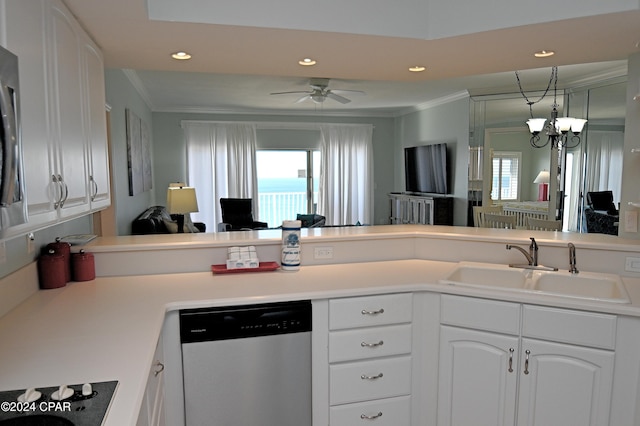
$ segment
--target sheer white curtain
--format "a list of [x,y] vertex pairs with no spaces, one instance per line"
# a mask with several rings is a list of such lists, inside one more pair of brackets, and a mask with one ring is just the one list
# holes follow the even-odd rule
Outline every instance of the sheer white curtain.
[[259,217],[257,201],[258,197],[256,167],[256,133],[254,124],[184,121],[182,125],[184,130],[187,150],[187,162],[189,185],[195,187],[200,211],[193,214],[193,220],[204,222],[209,230],[215,230],[222,219],[219,199],[228,197],[235,198],[250,198],[254,200],[253,209],[254,217]]
[[359,222],[363,224],[373,224],[373,158],[372,141],[373,125],[321,125],[322,139],[318,213],[326,217],[327,223],[332,225],[355,224]]
[[610,190],[613,192],[614,202],[619,203],[621,195],[622,173],[624,138],[623,132],[603,131],[589,131],[587,147],[586,184],[586,192]]

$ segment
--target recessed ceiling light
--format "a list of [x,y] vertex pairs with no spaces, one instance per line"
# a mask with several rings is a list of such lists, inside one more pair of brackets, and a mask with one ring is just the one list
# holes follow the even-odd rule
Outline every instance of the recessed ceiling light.
[[301,60],[298,63],[303,66],[311,66],[316,65],[316,61],[310,58],[305,58]]
[[192,56],[188,53],[183,51],[179,51],[172,54],[171,53],[171,57],[177,60],[186,60],[191,59]]
[[411,72],[422,72],[426,70],[426,67],[422,66],[413,66],[409,68],[410,73]]
[[534,55],[535,57],[540,58],[544,58],[549,57],[555,55],[555,53],[554,51],[544,50],[540,50],[542,51],[535,52]]

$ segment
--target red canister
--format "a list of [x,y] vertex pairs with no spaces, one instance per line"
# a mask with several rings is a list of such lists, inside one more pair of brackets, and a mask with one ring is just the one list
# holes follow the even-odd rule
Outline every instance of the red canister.
[[87,253],[82,249],[79,253],[75,253],[71,255],[72,263],[73,281],[89,281],[95,279],[95,268],[94,257],[92,253]]
[[70,251],[71,245],[66,242],[62,242],[59,236],[54,243],[49,243],[46,247],[46,251],[54,250],[55,253],[62,255],[64,259],[65,271],[65,276],[66,282],[71,281],[71,262]]
[[52,249],[45,254],[41,255],[38,259],[38,265],[39,281],[41,289],[51,289],[63,287],[66,285],[65,259],[62,254],[57,253]]

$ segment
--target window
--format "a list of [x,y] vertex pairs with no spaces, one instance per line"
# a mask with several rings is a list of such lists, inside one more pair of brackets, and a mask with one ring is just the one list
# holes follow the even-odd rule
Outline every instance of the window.
[[318,200],[318,191],[320,164],[320,151],[314,150],[256,150],[256,162],[258,186],[259,220],[267,223],[272,227],[278,226],[282,221],[295,219],[298,214],[315,213]]
[[495,151],[492,157],[492,187],[491,196],[492,200],[519,200],[519,195],[521,153],[517,152]]

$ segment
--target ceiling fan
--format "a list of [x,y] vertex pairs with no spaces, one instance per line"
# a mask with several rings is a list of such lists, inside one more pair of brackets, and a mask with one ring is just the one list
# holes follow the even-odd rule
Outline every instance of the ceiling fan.
[[364,92],[356,90],[333,90],[328,88],[330,78],[311,78],[309,82],[310,90],[308,91],[292,91],[271,93],[271,95],[296,94],[305,94],[295,102],[298,103],[305,101],[309,99],[316,103],[323,103],[328,98],[332,99],[343,104],[351,103],[351,100],[337,93],[342,93],[365,94]]

